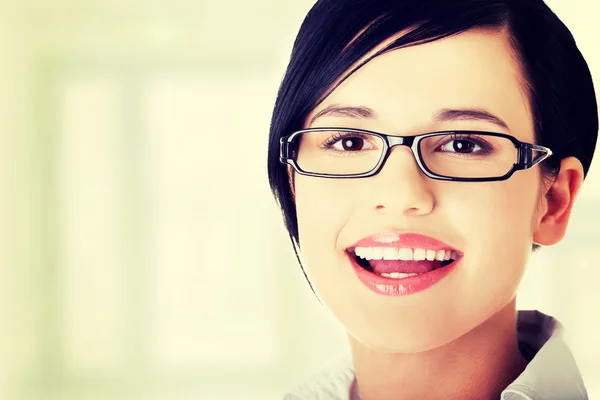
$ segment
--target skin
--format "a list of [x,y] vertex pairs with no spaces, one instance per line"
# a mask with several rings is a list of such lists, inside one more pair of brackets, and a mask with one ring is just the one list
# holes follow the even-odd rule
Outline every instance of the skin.
[[[583,171],[580,161],[571,157],[563,160],[560,174],[554,183],[544,184],[538,167],[517,172],[507,181],[475,183],[448,182],[429,179],[419,169],[409,149],[399,146],[394,148],[381,172],[367,179],[326,179],[294,175],[293,192],[297,211],[301,257],[305,270],[318,296],[347,330],[357,381],[365,400],[408,399],[482,399],[499,398],[502,390],[518,376],[528,364],[517,348],[516,328],[516,295],[533,243],[552,246],[564,236],[572,207],[583,180]],[[406,136],[441,130],[467,129],[507,133],[522,141],[535,143],[532,118],[519,67],[504,31],[472,30],[457,36],[393,51],[372,60],[344,82],[307,116],[305,127],[348,127]],[[378,295],[364,286],[355,275],[345,250],[359,240],[379,232],[418,233],[434,237],[463,252],[465,256],[453,273],[427,290],[409,296],[389,297]],[[447,121],[436,120],[437,112],[447,108],[484,109],[506,121],[508,130],[486,120],[466,119]],[[332,104],[370,107],[376,114],[375,119],[328,115],[308,123],[317,113]]]

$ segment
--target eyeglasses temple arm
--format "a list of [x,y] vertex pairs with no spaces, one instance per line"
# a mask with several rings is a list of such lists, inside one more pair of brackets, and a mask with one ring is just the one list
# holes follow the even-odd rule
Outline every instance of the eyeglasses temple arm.
[[[519,164],[523,169],[527,169],[532,167],[540,163],[552,155],[553,153],[549,148],[542,146],[530,144],[523,144],[523,146],[519,148]],[[533,152],[537,151],[541,153],[533,159]]]
[[285,164],[287,159],[287,149],[286,138],[281,138],[280,141],[280,151],[279,158],[280,162]]

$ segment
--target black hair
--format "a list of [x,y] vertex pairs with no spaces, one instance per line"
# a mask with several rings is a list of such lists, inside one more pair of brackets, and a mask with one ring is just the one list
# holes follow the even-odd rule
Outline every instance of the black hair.
[[298,226],[294,200],[288,179],[287,166],[279,162],[279,139],[301,128],[305,118],[328,93],[327,89],[353,65],[375,47],[399,32],[407,32],[374,56],[394,49],[433,41],[458,34],[474,28],[489,28],[506,29],[523,76],[523,87],[528,95],[532,112],[536,143],[551,148],[555,154],[540,164],[543,179],[556,179],[562,158],[573,156],[581,161],[586,176],[591,163],[598,135],[598,110],[590,71],[569,30],[542,0],[319,0],[308,13],[296,38],[288,67],[278,93],[271,121],[268,152],[268,176],[272,192],[281,208],[294,250],[298,256]]

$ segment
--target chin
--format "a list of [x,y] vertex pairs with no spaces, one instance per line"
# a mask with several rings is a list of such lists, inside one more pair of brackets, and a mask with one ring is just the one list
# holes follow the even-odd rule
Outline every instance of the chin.
[[425,352],[446,345],[462,335],[453,334],[449,330],[442,331],[437,327],[429,327],[423,326],[419,328],[407,329],[373,329],[376,325],[370,325],[370,330],[365,330],[367,324],[364,324],[357,329],[353,330],[348,330],[349,337],[354,346],[358,346],[366,348],[372,351],[383,353],[400,353],[404,354]]
[[374,352],[393,354],[409,354],[426,352],[442,346],[452,341],[451,339],[444,340],[440,337],[430,340],[421,340],[418,342],[402,342],[396,338],[387,340],[385,338],[369,336],[362,339],[350,335],[354,344]]

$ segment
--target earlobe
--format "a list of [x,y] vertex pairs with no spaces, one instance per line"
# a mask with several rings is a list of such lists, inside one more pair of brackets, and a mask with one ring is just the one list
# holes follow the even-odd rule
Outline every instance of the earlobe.
[[562,160],[560,172],[557,178],[545,195],[546,209],[539,222],[536,227],[533,238],[533,242],[543,245],[548,246],[556,244],[564,237],[572,209],[583,182],[583,168],[581,163],[576,157],[569,157]]

